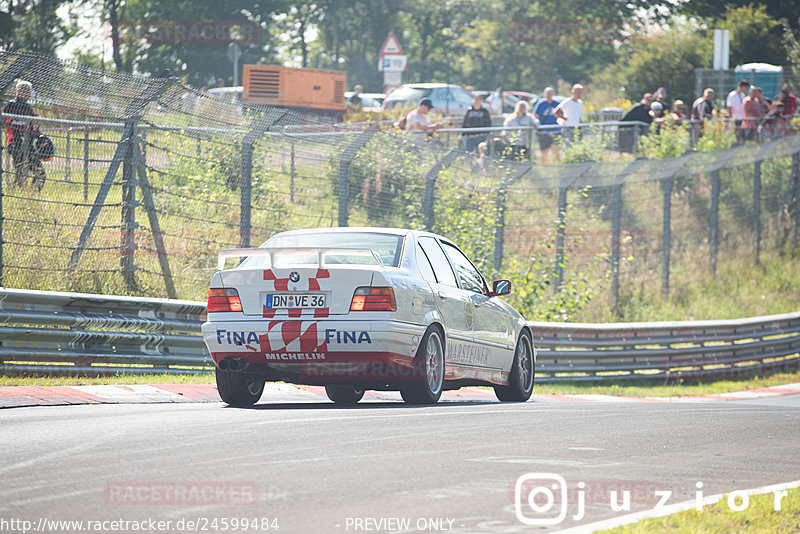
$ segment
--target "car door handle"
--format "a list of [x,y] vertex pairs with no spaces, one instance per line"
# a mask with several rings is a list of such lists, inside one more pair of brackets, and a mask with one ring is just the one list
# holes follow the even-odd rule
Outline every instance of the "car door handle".
[[438,291],[437,294],[440,299],[445,300],[447,297],[444,291]]

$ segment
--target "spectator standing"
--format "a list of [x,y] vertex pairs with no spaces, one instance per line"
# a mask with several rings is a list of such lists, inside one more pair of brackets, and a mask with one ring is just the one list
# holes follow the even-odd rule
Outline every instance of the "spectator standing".
[[761,123],[760,136],[762,140],[773,138],[781,137],[788,134],[788,130],[787,125],[784,119],[785,105],[779,95],[769,104],[769,110],[764,116]]
[[796,97],[792,92],[792,86],[788,83],[784,83],[781,89],[781,93],[774,99],[776,100],[780,98],[784,105],[783,113],[786,119],[787,124],[791,122],[793,115],[797,113],[797,101]]
[[[31,175],[32,185],[41,190],[44,186],[46,175],[37,151],[35,143],[39,136],[38,128],[32,120],[28,120],[18,117],[6,117],[5,121],[7,128],[7,147],[12,159],[15,174],[14,183],[21,186],[25,185],[28,175]],[[35,117],[36,115],[32,107],[28,102],[32,93],[32,83],[21,79],[16,85],[16,98],[7,104],[3,110],[3,115],[13,115]]]
[[[574,133],[574,128],[580,124],[584,101],[581,99],[584,88],[581,84],[576,83],[572,87],[572,93],[571,98],[565,99],[556,106],[554,113],[561,124],[567,127],[564,134],[568,140],[572,140]],[[580,131],[577,136],[580,137]]]
[[[483,98],[479,95],[473,95],[473,104],[471,108],[467,110],[463,120],[462,128],[474,128],[491,127],[491,117],[488,110],[483,105]],[[468,152],[474,152],[477,146],[482,142],[486,141],[488,131],[479,131],[475,132],[465,133],[464,138],[465,147]]]
[[349,98],[347,103],[349,107],[356,109],[360,109],[362,107],[362,103],[361,94],[364,88],[360,85],[354,85],[354,91],[353,95]]
[[765,112],[761,99],[760,92],[760,88],[756,86],[750,86],[749,95],[743,100],[744,118],[742,123],[742,127],[744,135],[744,140],[758,140],[758,130],[764,116]]
[[501,115],[503,108],[503,92],[502,87],[498,87],[486,100],[491,115]]
[[[554,126],[558,124],[555,109],[559,103],[554,100],[554,89],[551,87],[546,87],[543,92],[544,99],[537,103],[534,110],[534,117],[538,122],[540,126]],[[558,144],[554,144],[554,136],[559,135],[560,131],[558,128],[547,128],[537,132],[537,138],[540,146],[542,162],[548,163],[550,151],[552,151],[557,161],[560,157]]]
[[667,100],[667,91],[665,87],[659,87],[653,94],[653,102],[658,102],[662,104],[662,109],[665,110],[670,109]]
[[705,120],[713,118],[715,91],[711,88],[706,88],[703,93],[703,96],[695,100],[690,111],[690,129],[691,143],[695,145],[702,133]]
[[737,141],[744,142],[744,132],[742,128],[742,122],[744,119],[744,101],[748,94],[750,84],[745,80],[741,80],[738,84],[737,88],[729,93],[726,100],[727,114],[729,119],[733,120],[735,127]]
[[433,107],[431,100],[426,98],[422,100],[417,108],[409,112],[406,117],[405,126],[405,131],[431,134],[444,126],[440,123],[430,124],[427,115]]
[[636,153],[637,138],[646,132],[647,128],[653,122],[653,117],[650,113],[653,102],[653,95],[650,93],[645,93],[640,102],[635,105],[628,110],[621,119],[621,122],[635,122],[646,123],[648,126],[636,125],[620,127],[619,134],[620,152]]
[[504,155],[510,159],[520,160],[528,156],[528,140],[532,130],[525,130],[519,128],[529,128],[535,126],[535,120],[528,112],[528,104],[523,100],[516,102],[514,112],[507,117],[504,122],[504,127],[509,129],[504,131],[505,138],[509,145],[506,150]]

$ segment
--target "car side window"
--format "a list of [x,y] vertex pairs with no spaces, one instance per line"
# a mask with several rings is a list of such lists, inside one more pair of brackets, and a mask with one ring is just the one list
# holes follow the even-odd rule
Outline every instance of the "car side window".
[[416,261],[420,271],[424,279],[429,282],[436,283],[437,280],[429,260],[419,243],[417,243],[416,256],[417,256]]
[[456,247],[448,243],[443,243],[443,247],[447,255],[455,268],[461,287],[466,290],[481,294],[486,294],[486,287],[483,278],[478,271],[464,254]]
[[437,282],[448,286],[458,287],[455,276],[445,254],[436,240],[430,237],[423,237],[419,239],[419,243],[433,267]]

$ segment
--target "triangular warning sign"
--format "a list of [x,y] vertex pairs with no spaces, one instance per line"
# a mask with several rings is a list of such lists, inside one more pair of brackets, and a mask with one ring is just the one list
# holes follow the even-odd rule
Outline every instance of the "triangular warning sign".
[[402,55],[403,53],[402,49],[396,37],[393,32],[390,32],[387,37],[380,50],[379,56],[390,55]]

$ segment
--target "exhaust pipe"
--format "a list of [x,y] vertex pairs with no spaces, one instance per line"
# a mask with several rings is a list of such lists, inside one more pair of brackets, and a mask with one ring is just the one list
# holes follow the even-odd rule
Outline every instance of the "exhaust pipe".
[[225,358],[219,362],[218,366],[220,370],[232,371],[243,370],[247,367],[247,363],[240,358],[230,356]]
[[229,358],[225,358],[218,363],[218,368],[221,370],[228,370],[229,366]]

